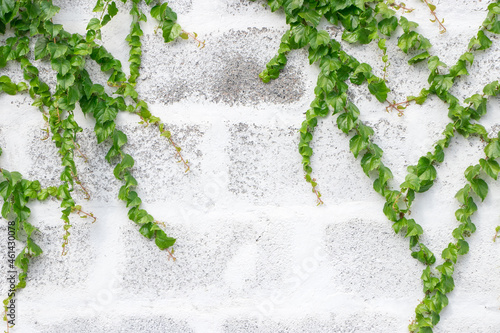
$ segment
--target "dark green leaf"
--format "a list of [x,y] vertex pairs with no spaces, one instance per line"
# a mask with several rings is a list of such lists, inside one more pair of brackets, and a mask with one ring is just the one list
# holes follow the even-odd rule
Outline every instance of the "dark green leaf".
[[57,58],[59,59],[54,59],[51,61],[51,65],[53,69],[63,76],[68,73],[71,68],[71,64],[67,59],[61,58]]
[[174,245],[176,240],[175,238],[169,237],[167,236],[163,230],[157,230],[156,232],[156,236],[155,241],[156,245],[162,250],[166,249]]
[[368,144],[367,140],[361,136],[359,135],[354,135],[350,140],[349,146],[351,151],[355,157],[356,158],[358,157],[359,153],[363,150],[367,148]]
[[361,161],[361,165],[363,170],[366,175],[369,175],[369,172],[378,168],[380,164],[380,158],[376,156],[371,153],[365,153]]
[[500,171],[500,165],[494,160],[490,159],[484,160],[486,159],[480,159],[480,165],[483,170],[488,175],[494,179],[497,180],[498,175]]
[[412,65],[416,63],[420,62],[430,57],[430,55],[427,50],[413,57],[409,60],[408,59],[408,64]]
[[418,236],[422,235],[423,234],[423,230],[421,226],[414,221],[413,219],[409,219],[408,221],[407,219],[407,232],[405,236],[405,237]]
[[494,139],[485,147],[485,151],[484,149],[486,156],[490,159],[495,159],[499,157],[500,157],[500,143],[498,139]]
[[450,242],[448,246],[442,253],[442,258],[448,260],[449,260],[453,263],[456,263],[457,259],[457,254],[458,252],[455,244],[451,243]]
[[321,19],[321,17],[320,13],[316,10],[313,10],[311,9],[305,12],[302,12],[298,14],[301,18],[305,19],[307,22],[311,23],[312,26],[315,27],[318,25]]
[[390,36],[396,29],[398,25],[398,23],[397,18],[393,16],[393,17],[382,19],[378,24],[378,28],[381,33],[385,35]]
[[381,80],[376,80],[376,81],[369,83],[368,87],[370,92],[371,93],[376,97],[379,102],[383,102],[387,99],[387,95],[390,90],[386,85],[385,81]]
[[475,193],[480,197],[483,202],[488,193],[488,187],[487,183],[483,180],[479,178],[476,178],[471,180],[471,186]]
[[118,10],[115,1],[112,1],[108,6],[108,14],[112,17],[114,17],[118,12]]
[[45,38],[41,37],[39,38],[38,38],[35,44],[35,48],[34,52],[35,56],[35,60],[37,60],[41,59],[47,55],[49,54],[47,46],[48,42],[49,41]]

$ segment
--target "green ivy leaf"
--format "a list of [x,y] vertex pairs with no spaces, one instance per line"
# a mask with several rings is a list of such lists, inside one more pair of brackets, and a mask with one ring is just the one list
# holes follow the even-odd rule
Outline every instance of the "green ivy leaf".
[[174,245],[176,240],[175,238],[169,237],[166,234],[163,230],[157,230],[156,233],[155,242],[158,247],[162,250],[166,249]]
[[296,25],[298,26],[294,26],[290,29],[290,33],[293,38],[294,42],[296,43],[298,47],[296,48],[301,48],[307,44],[308,40],[308,36],[310,35],[310,31],[311,27],[302,25]]
[[60,8],[52,4],[52,1],[42,1],[41,3],[40,1],[40,6],[41,12],[42,14],[40,18],[45,21],[50,20],[55,14],[59,12]]
[[458,249],[457,253],[460,255],[464,255],[468,253],[469,249],[469,247],[468,243],[464,240],[460,239],[462,240],[458,240],[457,245],[458,245]]
[[415,28],[418,27],[418,24],[412,21],[408,21],[403,15],[400,19],[400,25],[405,33],[410,32],[410,30]]
[[[433,292],[436,287],[439,283],[441,281],[437,278],[432,276],[431,277],[430,266],[427,266],[423,271],[422,275],[421,276],[421,280],[423,281],[424,289],[424,293],[431,292]],[[413,251],[412,255],[413,257],[413,253],[418,253]]]
[[182,30],[181,26],[179,24],[175,23],[171,22],[173,23],[167,23],[162,25],[163,36],[165,43],[168,43],[176,39],[180,34]]
[[469,62],[470,66],[471,65],[473,64],[474,56],[471,52],[467,52],[462,55],[461,55],[459,59],[465,61]]
[[408,64],[412,65],[416,63],[420,62],[430,57],[430,55],[427,50],[413,57],[409,60],[408,59]]
[[[407,227],[407,222],[406,218],[402,218],[398,220],[396,221],[398,222],[393,223],[392,227],[396,234],[398,234],[402,229]],[[392,218],[396,219],[396,213],[392,208],[387,202],[384,207],[384,211],[385,215],[389,218],[390,215],[390,221]]]
[[350,113],[343,113],[338,116],[337,121],[338,128],[347,134],[351,130],[353,129],[355,124],[355,120],[353,118]]
[[55,59],[63,56],[67,54],[68,49],[67,45],[60,43],[56,43],[50,42],[52,43],[48,43],[48,49],[53,59]]
[[392,17],[381,20],[378,24],[378,28],[381,33],[388,36],[391,36],[392,32],[393,32],[397,29],[398,25],[397,17]]
[[359,135],[354,135],[350,140],[349,146],[351,151],[355,157],[356,158],[358,157],[359,153],[363,150],[367,148],[368,144],[367,140],[361,136]]
[[490,159],[495,159],[499,157],[500,157],[500,143],[498,139],[494,139],[485,147],[485,151],[484,149],[486,156]]
[[94,115],[96,119],[99,123],[104,123],[110,121],[112,121],[116,118],[118,111],[116,108],[117,107],[107,106],[103,108],[99,108],[94,114]]
[[436,267],[437,270],[442,273],[442,274],[451,276],[453,274],[454,270],[454,266],[452,262],[447,261],[443,263],[443,264]]
[[439,66],[444,67],[446,67],[446,64],[440,61],[438,56],[433,56],[429,58],[428,63],[428,67],[431,72],[435,71]]
[[118,10],[115,1],[112,1],[108,6],[108,14],[112,17],[114,17],[118,12]]
[[55,59],[51,60],[51,65],[53,69],[63,76],[67,74],[70,71],[71,67],[72,67],[70,62],[66,59],[62,58],[57,58],[59,59]]
[[488,187],[487,183],[484,180],[477,178],[471,180],[471,187],[474,191],[481,199],[483,202],[486,197],[488,193]]
[[[142,201],[138,196],[138,195],[135,191],[131,191],[129,194],[129,196],[127,198],[127,202],[126,207],[138,207],[141,205]],[[152,237],[147,237],[150,238]]]
[[453,276],[445,275],[443,274],[441,277],[441,282],[439,288],[443,293],[448,293],[452,291],[453,291],[455,284],[454,286],[454,281],[452,277]]
[[[432,252],[427,248],[424,244],[420,243],[419,246],[420,247],[419,251],[415,251],[411,253],[412,257],[427,265],[431,265],[435,263],[436,259]],[[432,291],[439,280],[436,278],[434,278],[430,280],[429,281],[431,286],[432,284],[432,289],[429,291]]]
[[480,159],[480,165],[483,170],[487,175],[496,180],[500,171],[500,165],[494,160],[490,159],[484,160],[486,159]]
[[75,81],[75,77],[72,73],[68,73],[65,75],[58,74],[57,77],[58,84],[62,89],[67,90]]
[[437,174],[435,167],[432,165],[432,161],[425,157],[421,157],[418,162],[417,167],[417,176],[418,176],[420,180],[427,180],[432,181],[436,178]]
[[409,219],[408,221],[407,219],[407,232],[405,236],[405,237],[418,236],[422,235],[423,234],[423,230],[421,226],[414,221],[413,219]]
[[450,242],[447,248],[443,250],[442,254],[442,258],[446,260],[450,260],[451,262],[455,264],[457,260],[457,255],[458,251],[455,244],[451,243]]
[[376,97],[379,102],[383,102],[387,99],[387,95],[390,90],[386,85],[385,81],[381,80],[376,80],[369,83],[368,87],[371,94],[372,94]]
[[110,136],[113,132],[115,128],[115,123],[113,122],[107,122],[103,124],[96,122],[94,129],[97,138],[97,142],[100,143],[102,142]]
[[469,196],[470,189],[471,189],[469,184],[467,184],[463,187],[465,188],[460,189],[455,196],[461,204],[465,205],[467,201]]
[[27,249],[29,254],[33,256],[38,256],[43,253],[42,249],[28,237],[27,242]]
[[49,53],[47,46],[48,42],[48,39],[41,37],[39,38],[38,38],[35,44],[34,55],[35,53],[35,60],[39,60],[48,55]]
[[432,85],[436,90],[436,92],[440,95],[446,93],[452,87],[453,83],[453,77],[446,76],[440,75],[436,75],[433,80]]
[[299,16],[308,22],[314,27],[316,27],[319,23],[321,19],[321,14],[316,10],[315,10],[310,9],[305,12],[302,12],[298,14]]
[[381,182],[382,183],[386,183],[388,180],[393,178],[393,175],[390,169],[381,164],[379,171],[379,178]]
[[492,42],[484,33],[484,31],[480,30],[477,35],[477,42],[478,40],[480,47],[476,49],[479,50],[484,50],[490,48],[492,44]]
[[152,228],[154,224],[151,222],[150,222],[141,226],[141,227],[139,230],[140,233],[145,237],[149,239],[151,239],[152,238],[154,234],[154,230],[152,230]]
[[420,188],[420,184],[421,182],[420,178],[417,175],[410,173],[405,177],[405,182],[402,183],[401,186],[402,189],[407,188],[412,189],[418,192]]
[[319,30],[321,31],[315,31],[311,34],[310,38],[309,43],[313,49],[317,49],[319,46],[324,45],[328,45],[330,41],[330,37],[328,33],[324,30]]
[[484,87],[483,92],[486,95],[491,96],[495,96],[498,94],[500,87],[499,83],[498,81],[494,81],[489,84],[488,84]]
[[6,15],[14,10],[14,9],[16,5],[16,0],[2,0],[0,3],[0,19],[5,20]]
[[86,30],[99,30],[101,27],[101,22],[96,18],[92,18],[89,22],[86,28]]
[[380,164],[380,157],[375,156],[371,153],[367,152],[368,153],[365,153],[361,161],[361,165],[363,170],[366,175],[369,175],[369,172],[374,170],[378,168]]

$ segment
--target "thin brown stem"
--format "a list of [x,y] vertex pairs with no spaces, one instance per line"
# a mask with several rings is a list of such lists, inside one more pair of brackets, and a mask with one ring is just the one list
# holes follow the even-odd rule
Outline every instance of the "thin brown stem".
[[82,210],[81,209],[79,206],[75,206],[75,207],[72,212],[76,213],[80,216],[85,218],[88,217],[92,219],[92,223],[95,223],[96,221],[96,217],[92,214],[94,213],[88,213]]
[[[321,194],[317,189],[317,185],[313,185],[315,186],[312,186],[312,192],[316,195],[317,199],[317,204],[318,206],[324,204],[324,203],[321,199]],[[311,178],[311,183],[316,182],[316,180],[314,177],[312,180]]]
[[[172,258],[174,262],[175,260],[176,262],[176,259],[173,254],[173,250],[171,251],[168,249],[166,249],[167,252],[169,256],[169,258]],[[160,225],[166,229],[166,227],[165,223],[157,220],[154,220],[154,222],[155,224]]]
[[47,140],[50,137],[49,124],[47,120],[45,124],[46,126],[46,128],[42,128],[41,130],[46,133],[45,134],[44,137],[39,140],[43,141]]
[[80,186],[83,191],[85,195],[85,200],[90,200],[91,197],[88,191],[81,181],[79,179],[77,175],[72,172],[74,171],[70,170],[71,173],[73,178],[78,185]]
[[185,172],[188,172],[190,169],[190,167],[187,160],[184,160],[184,159],[181,153],[181,148],[170,138],[168,138],[169,141],[174,148],[175,148],[177,156],[178,156],[179,160],[178,162],[182,162],[184,165],[186,169],[185,168]]
[[407,8],[405,3],[392,3],[388,5],[398,10],[401,9],[405,12],[403,13],[409,13],[413,11],[415,9],[411,8]]
[[166,228],[166,227],[165,223],[157,220],[155,220],[154,223],[158,225],[160,225],[165,228]]
[[65,235],[63,237],[64,241],[62,245],[62,251],[61,256],[65,256],[68,252],[67,246],[69,243],[69,238],[70,234],[68,230],[72,226],[69,224],[70,223],[65,221],[65,225],[64,227],[65,231]]
[[201,40],[197,38],[197,34],[195,33],[191,33],[184,30],[182,30],[182,34],[184,34],[190,37],[198,43],[198,47],[202,48],[201,49],[205,47],[205,41],[201,41]]
[[107,7],[109,3],[109,0],[107,0],[105,3],[105,5],[101,14],[99,21],[103,22],[102,21],[103,17],[105,12],[106,12]]
[[79,153],[82,158],[84,159],[85,163],[88,163],[88,159],[84,153],[80,150],[80,145],[78,144],[72,139],[72,142],[74,146]]
[[402,191],[401,193],[400,191],[394,202],[392,206],[392,209],[395,210],[396,210],[395,204],[396,206],[397,202],[401,196],[402,195]]
[[173,254],[173,252],[172,252],[168,249],[166,249],[167,254],[168,252],[169,258],[172,258],[174,262],[175,260],[176,262],[176,259]]
[[386,111],[389,112],[392,110],[396,111],[398,112],[398,116],[402,116],[404,115],[404,111],[410,104],[413,100],[407,100],[402,102],[396,103],[394,100],[392,103],[387,100],[385,101],[390,104],[386,107]]
[[[166,136],[171,145],[173,146],[179,159],[178,163],[179,162],[183,163],[185,168],[185,172],[187,172],[190,170],[189,161],[184,159],[181,153],[181,147],[176,144],[172,139],[170,136]],[[153,124],[157,126],[158,126],[159,129],[161,134],[163,134],[168,131],[164,129],[163,124],[161,124],[158,119],[158,122],[154,122]],[[149,127],[150,122],[141,115],[140,112],[136,111],[135,114],[138,115],[147,128],[148,125]]]
[[435,5],[432,5],[434,4],[428,2],[428,0],[422,0],[427,6],[429,8],[431,15],[435,16],[434,17],[433,21],[431,18],[432,23],[437,21],[440,27],[440,33],[442,34],[446,32],[446,28],[445,27],[442,23],[444,22],[444,18],[443,20],[439,20],[434,10],[435,9]]

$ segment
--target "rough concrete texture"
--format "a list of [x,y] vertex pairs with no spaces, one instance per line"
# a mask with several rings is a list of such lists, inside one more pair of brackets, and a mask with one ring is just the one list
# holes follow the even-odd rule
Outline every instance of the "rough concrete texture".
[[[116,198],[121,183],[113,178],[112,167],[104,159],[109,142],[97,145],[93,132],[93,121],[77,113],[76,118],[84,129],[77,139],[89,162],[76,158],[81,179],[92,196],[88,202],[80,189],[73,194],[80,204],[98,218],[96,223],[73,216],[68,256],[60,257],[63,231],[58,202],[33,203],[31,222],[41,230],[34,238],[45,252],[30,267],[27,287],[16,294],[16,327],[10,332],[230,332],[404,332],[422,295],[421,272],[424,267],[410,256],[407,239],[396,235],[382,212],[383,201],[348,149],[349,137],[337,130],[334,118],[321,119],[314,137],[313,169],[326,205],[317,207],[309,186],[304,180],[300,156],[297,152],[298,130],[311,100],[318,71],[317,66],[309,66],[306,51],[291,51],[288,64],[280,78],[266,85],[257,76],[274,55],[286,26],[282,12],[272,13],[261,1],[233,0],[171,0],[184,30],[197,32],[206,45],[202,50],[191,40],[164,44],[151,19],[143,27],[143,61],[138,86],[139,94],[166,123],[192,169],[186,174],[173,149],[152,127],[144,128],[132,114],[119,114],[118,127],[128,135],[127,151],[137,160],[133,170],[146,210],[165,223],[168,234],[178,239],[175,248],[176,263],[140,234],[137,226],[127,219],[127,209]],[[500,244],[491,241],[499,220],[500,184],[491,181],[489,195],[474,218],[478,231],[469,239],[470,251],[456,266],[454,290],[435,333],[499,332],[500,322]],[[374,141],[384,150],[384,163],[394,171],[394,187],[404,179],[407,166],[429,151],[448,122],[446,105],[432,97],[422,106],[411,105],[402,117],[389,112],[369,94],[366,86],[351,86],[349,97],[361,110],[361,119],[375,129]],[[44,122],[27,95],[11,96],[1,94],[0,167],[16,171],[47,186],[59,184],[60,158],[50,139],[42,142]],[[483,141],[455,138],[447,151],[434,187],[416,198],[411,215],[425,228],[423,239],[437,256],[452,239],[457,202],[453,195],[464,185],[463,170],[482,157]],[[432,52],[450,65],[456,61],[481,22],[489,1],[469,0],[436,1],[438,16],[444,18],[448,33],[440,35],[422,1],[408,0],[406,5],[417,9],[406,17],[420,23],[419,30],[433,42]],[[401,100],[426,86],[427,64],[407,65],[408,56],[396,50],[396,38],[388,42],[390,65],[388,72],[389,99]],[[500,39],[494,35],[492,50],[477,52],[470,76],[460,78],[452,92],[464,99],[499,77]],[[117,2],[121,11],[103,30],[103,44],[127,67],[128,5]],[[94,0],[56,1],[62,8],[53,21],[64,24],[67,31],[83,33],[92,13]],[[381,51],[375,46],[343,45],[348,52],[371,65],[377,75],[382,75]],[[0,229],[0,272],[2,296],[7,293],[7,231],[4,219]],[[500,100],[489,101],[489,113],[482,122],[491,134],[500,131]],[[46,62],[40,61],[41,78],[52,85],[56,77]],[[86,67],[94,80],[105,84],[106,76],[89,60]],[[20,81],[23,75],[15,63],[0,71]],[[320,23],[333,37],[340,39],[342,30]]]

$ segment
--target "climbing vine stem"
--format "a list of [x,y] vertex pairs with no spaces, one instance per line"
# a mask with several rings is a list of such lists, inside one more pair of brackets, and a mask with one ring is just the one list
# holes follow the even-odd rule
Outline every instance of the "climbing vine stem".
[[[415,319],[409,326],[410,332],[430,332],[440,319],[439,314],[448,303],[446,294],[454,290],[453,271],[459,255],[465,255],[469,248],[465,238],[470,236],[476,229],[470,218],[477,209],[474,198],[485,199],[488,187],[486,181],[481,177],[483,173],[496,180],[500,169],[496,160],[500,155],[500,144],[496,138],[490,138],[485,128],[476,122],[486,114],[486,105],[488,98],[496,96],[499,91],[498,80],[484,86],[482,94],[476,94],[464,100],[465,106],[449,92],[457,79],[468,74],[468,69],[474,62],[474,52],[488,49],[493,44],[487,33],[500,33],[500,5],[498,1],[489,4],[487,16],[476,35],[470,41],[468,49],[448,71],[443,70],[446,66],[438,57],[430,54],[431,42],[417,31],[418,24],[396,14],[393,9],[403,9],[403,13],[411,12],[404,4],[397,4],[393,1],[291,1],[267,0],[272,11],[283,9],[290,28],[283,36],[276,56],[268,62],[260,77],[265,82],[278,78],[287,61],[287,53],[294,49],[304,48],[308,51],[310,64],[318,63],[320,71],[314,92],[315,96],[300,128],[299,151],[307,181],[311,183],[313,192],[318,193],[318,184],[312,176],[311,158],[313,151],[311,145],[318,118],[328,117],[330,112],[336,116],[337,127],[345,134],[350,134],[349,147],[355,158],[361,157],[360,163],[363,171],[368,177],[376,176],[372,188],[385,198],[383,212],[392,223],[395,233],[399,233],[409,240],[411,256],[426,266],[421,277],[425,297],[415,310]],[[380,103],[387,102],[386,110],[396,109],[401,117],[411,102],[423,105],[430,95],[435,95],[448,105],[450,121],[443,132],[443,138],[436,143],[431,151],[419,158],[417,165],[408,165],[406,178],[397,189],[392,189],[388,182],[394,177],[391,171],[383,162],[383,150],[372,141],[373,129],[361,121],[361,111],[349,100],[347,80],[356,85],[367,83],[368,90]],[[437,260],[435,255],[421,240],[424,230],[414,219],[410,218],[412,204],[417,194],[430,190],[437,177],[436,165],[444,161],[445,152],[456,132],[464,137],[477,136],[487,143],[485,157],[465,171],[467,184],[457,195],[460,205],[455,215],[460,225],[452,232],[456,242],[451,242],[441,255],[444,262],[432,269]],[[429,70],[428,87],[423,88],[418,96],[409,96],[404,102],[388,101],[389,88],[386,83],[386,74],[388,63],[385,41],[397,32],[399,26],[402,32],[397,39],[397,46],[403,53],[413,55],[408,60],[409,66],[426,60]],[[317,28],[322,18],[343,28],[342,41],[349,43],[368,44],[374,41],[383,52],[383,79],[374,75],[370,65],[361,63],[342,49],[342,45],[325,31]],[[446,29],[433,11],[437,8],[428,1],[423,0],[440,26],[442,34]]]
[[[174,258],[171,248],[176,240],[166,234],[167,225],[158,223],[142,206],[142,202],[135,190],[138,184],[131,170],[134,165],[134,158],[123,150],[127,142],[127,135],[116,127],[116,118],[119,112],[128,112],[138,115],[142,124],[158,126],[161,137],[166,137],[187,172],[190,166],[181,154],[181,149],[173,140],[164,123],[150,112],[147,103],[141,100],[135,88],[140,72],[142,51],[140,23],[148,19],[138,5],[143,2],[150,7],[150,14],[158,23],[166,43],[174,41],[179,37],[191,36],[199,45],[203,44],[195,34],[184,32],[176,21],[178,16],[167,4],[152,0],[130,0],[132,21],[129,34],[126,39],[130,47],[129,60],[129,78],[125,75],[121,63],[97,41],[102,37],[102,29],[119,13],[119,1],[98,0],[93,10],[100,16],[89,20],[84,36],[66,31],[62,25],[53,23],[52,19],[60,10],[51,0],[2,0],[0,8],[0,34],[10,33],[0,47],[0,68],[5,68],[9,62],[17,63],[21,68],[25,82],[14,83],[8,75],[0,76],[0,93],[14,95],[27,92],[33,100],[33,106],[38,108],[46,125],[44,139],[50,138],[57,148],[61,159],[60,185],[43,188],[38,180],[27,180],[18,172],[0,169],[0,194],[3,200],[2,215],[5,219],[11,221],[16,240],[23,241],[25,245],[12,264],[21,270],[14,291],[25,287],[30,261],[42,253],[42,249],[35,243],[37,228],[29,222],[30,212],[29,205],[32,200],[42,201],[53,198],[60,202],[63,224],[62,255],[67,254],[71,226],[70,217],[72,213],[95,222],[97,218],[90,212],[86,212],[73,198],[75,183],[84,193],[85,199],[89,199],[91,194],[80,180],[78,170],[74,158],[75,152],[87,162],[87,157],[77,142],[79,134],[83,131],[75,119],[78,104],[85,116],[91,116],[95,121],[94,131],[98,144],[108,141],[111,145],[105,159],[114,166],[113,175],[123,183],[117,196],[128,206],[128,217],[138,225],[139,232],[146,237],[154,240],[159,249],[167,251],[169,258]],[[57,82],[53,89],[41,80],[38,66],[30,61],[34,59],[49,64],[56,74]],[[113,89],[113,94],[107,93],[103,85],[94,82],[86,70],[88,62],[98,65],[103,73],[108,75],[107,85]],[[12,293],[4,301],[4,310],[12,299]],[[34,45],[34,50],[29,49],[31,41]]]

